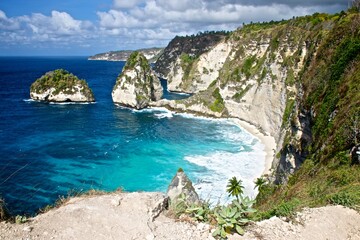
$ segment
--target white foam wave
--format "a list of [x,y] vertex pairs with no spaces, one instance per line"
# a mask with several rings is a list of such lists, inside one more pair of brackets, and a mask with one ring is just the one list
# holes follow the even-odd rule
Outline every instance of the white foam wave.
[[167,90],[169,93],[179,95],[185,96],[189,96],[192,94],[181,92],[175,92]]
[[56,105],[76,105],[74,104],[79,105],[85,105],[92,104],[96,104],[96,102],[49,102],[49,104]]
[[166,118],[172,118],[173,116],[174,115],[170,112],[166,112],[162,113],[158,113],[154,114],[155,117],[159,119]]
[[37,102],[35,100],[31,99],[23,99],[24,102]]
[[217,152],[202,156],[203,155],[187,156],[186,155],[185,160],[199,166],[206,168],[206,171],[199,173],[194,172],[193,176],[197,179],[194,180],[194,186],[200,197],[205,200],[210,199],[213,204],[215,204],[219,202],[223,204],[228,203],[230,200],[226,192],[226,186],[229,179],[235,176],[243,181],[244,191],[244,195],[254,198],[257,193],[257,189],[254,189],[255,186],[254,181],[256,178],[260,177],[265,167],[265,153],[263,150],[263,145],[259,142],[257,142],[254,147],[254,151],[248,152],[239,152],[235,153],[223,152]]

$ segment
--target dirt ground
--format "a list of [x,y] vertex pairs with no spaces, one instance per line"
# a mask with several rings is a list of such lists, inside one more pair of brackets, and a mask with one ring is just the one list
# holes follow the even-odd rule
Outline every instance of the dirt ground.
[[[94,239],[98,240],[119,239],[174,239],[213,239],[211,235],[211,227],[202,223],[195,224],[193,223],[176,221],[160,213],[164,202],[164,196],[160,193],[112,193],[104,195],[74,198],[59,208],[51,210],[34,218],[23,224],[0,223],[0,239],[67,239],[87,240]],[[360,214],[353,210],[339,206],[328,206],[326,207],[302,210],[292,222],[275,217],[261,222],[254,223],[248,227],[244,236],[235,235],[229,236],[229,240],[236,239],[242,240],[257,239],[285,240],[300,239],[323,240],[360,239]]]

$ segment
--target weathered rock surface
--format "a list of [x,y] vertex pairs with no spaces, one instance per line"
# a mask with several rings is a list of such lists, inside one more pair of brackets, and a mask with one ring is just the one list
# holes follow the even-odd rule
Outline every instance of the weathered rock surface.
[[[22,224],[15,224],[0,222],[0,240],[17,239],[51,239],[62,240],[75,239],[82,240],[95,239],[99,240],[116,239],[171,239],[175,240],[200,239],[214,239],[211,235],[212,228],[208,224],[183,222],[166,217],[162,211],[154,217],[154,213],[160,209],[165,198],[162,193],[112,193],[100,196],[91,196],[74,198],[59,208],[37,216]],[[354,210],[338,206],[329,206],[321,208],[306,209],[296,215],[294,220],[290,221],[286,219],[274,217],[268,220],[254,223],[246,228],[245,236],[229,235],[229,240],[295,240],[299,239],[306,240],[336,240],[340,239],[349,240],[360,239],[360,214]]]
[[65,70],[61,69],[58,69],[47,73],[38,79],[31,85],[30,90],[30,97],[35,100],[51,102],[94,102],[95,100],[92,90],[89,87],[85,80],[81,80],[72,74]]
[[188,203],[199,203],[200,201],[199,197],[194,188],[191,181],[182,169],[179,169],[169,185],[167,192],[167,196],[169,197],[172,202],[176,202],[177,199],[183,194],[184,194]]
[[150,102],[160,100],[163,94],[163,89],[161,85],[160,81],[151,68],[145,57],[141,53],[137,52],[133,52],[129,58],[122,72],[117,79],[114,87],[112,93],[112,98],[114,102],[119,104],[138,109],[146,108]]
[[71,239],[84,240],[95,239],[99,240],[118,239],[183,239],[213,239],[209,230],[209,226],[205,224],[191,224],[187,222],[178,222],[173,219],[167,217],[159,211],[164,200],[165,196],[161,193],[115,193],[99,196],[93,196],[74,198],[59,208],[37,216],[24,224],[13,224],[2,222],[0,224],[0,240],[17,239],[61,239],[66,240]]
[[195,36],[186,36],[182,37],[177,35],[168,45],[164,50],[164,51],[156,62],[154,68],[157,74],[164,78],[168,79],[168,75],[172,70],[172,66],[182,54],[186,54],[192,57],[196,58],[202,54],[209,50],[218,43],[226,36],[226,32],[213,32],[209,33],[205,33],[199,34]]
[[4,200],[0,197],[0,221],[5,220],[8,216],[7,210],[5,204]]
[[354,210],[340,206],[329,206],[325,207],[309,209],[305,209],[301,212],[297,214],[295,218],[291,221],[284,218],[273,217],[273,218],[259,222],[254,223],[252,226],[248,227],[246,234],[242,237],[238,238],[236,237],[228,239],[239,239],[248,240],[252,239],[273,240],[315,240],[337,240],[341,239],[346,240],[351,240],[360,239],[360,214]]

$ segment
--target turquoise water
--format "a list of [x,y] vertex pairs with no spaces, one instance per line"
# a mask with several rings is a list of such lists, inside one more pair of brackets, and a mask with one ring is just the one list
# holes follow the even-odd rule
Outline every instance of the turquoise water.
[[[261,175],[264,167],[265,154],[258,140],[228,120],[216,120],[196,117],[186,114],[176,114],[163,109],[148,109],[137,111],[114,105],[111,99],[111,91],[116,79],[123,66],[123,62],[88,61],[84,58],[0,58],[0,108],[1,112],[0,129],[0,193],[8,204],[8,208],[14,213],[35,213],[39,208],[52,203],[61,195],[66,195],[70,190],[81,191],[92,189],[113,190],[121,187],[128,191],[166,191],[167,187],[178,168],[182,167],[192,180],[201,197],[215,202],[226,199],[225,189],[227,179],[233,176],[240,177],[244,182],[246,194],[255,196],[253,180]],[[78,76],[87,80],[96,97],[96,104],[51,104],[29,101],[29,88],[32,82],[46,72],[57,68],[64,68]],[[165,92],[165,97],[171,99],[185,97]]]

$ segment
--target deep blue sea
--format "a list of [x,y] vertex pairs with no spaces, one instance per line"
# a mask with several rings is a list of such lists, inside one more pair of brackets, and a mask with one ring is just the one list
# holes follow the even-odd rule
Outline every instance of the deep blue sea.
[[[85,57],[0,57],[0,194],[5,200],[10,211],[14,214],[34,214],[40,208],[53,203],[62,195],[67,195],[69,191],[85,191],[91,189],[99,189],[109,191],[122,187],[125,191],[160,191],[165,192],[172,178],[179,167],[183,168],[192,180],[201,197],[215,202],[221,199],[226,199],[225,188],[228,179],[233,176],[243,179],[247,195],[255,196],[253,179],[260,176],[264,168],[265,155],[262,144],[254,137],[228,120],[218,120],[203,118],[198,118],[188,114],[178,114],[162,109],[149,109],[137,111],[116,106],[111,100],[111,90],[125,62],[88,61]],[[29,100],[29,88],[32,82],[47,72],[59,68],[63,68],[86,80],[94,93],[97,102],[93,104],[49,104]],[[183,98],[187,96],[165,92],[163,97],[171,99]]]

